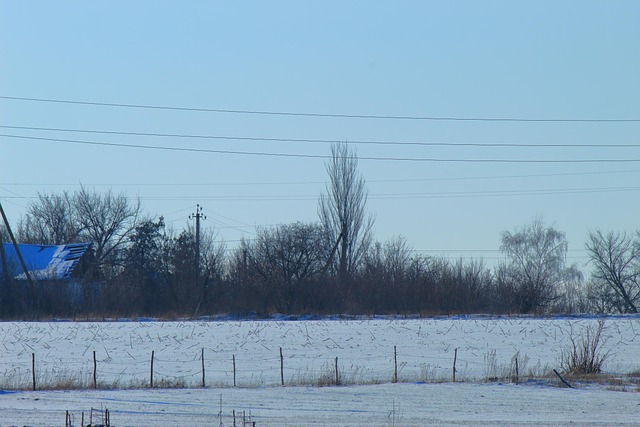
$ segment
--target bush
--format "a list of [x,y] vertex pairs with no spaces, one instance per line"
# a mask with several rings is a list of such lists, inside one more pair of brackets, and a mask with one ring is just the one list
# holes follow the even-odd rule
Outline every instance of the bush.
[[609,357],[609,352],[602,352],[602,348],[604,341],[602,336],[605,326],[605,319],[599,319],[596,328],[592,325],[587,326],[581,336],[575,337],[572,330],[569,338],[571,342],[571,348],[562,351],[561,358],[561,366],[564,372],[575,375],[592,374],[597,374],[601,373],[604,362]]

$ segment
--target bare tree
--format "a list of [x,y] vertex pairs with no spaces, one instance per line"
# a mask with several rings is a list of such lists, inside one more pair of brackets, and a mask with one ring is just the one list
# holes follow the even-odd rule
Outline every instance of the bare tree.
[[80,229],[72,196],[65,192],[58,194],[38,194],[38,200],[29,204],[26,215],[22,222],[20,229],[20,239],[22,242],[42,244],[61,244],[73,242],[77,239]]
[[572,314],[579,313],[586,313],[593,309],[592,305],[589,301],[588,294],[588,289],[584,281],[583,273],[575,265],[573,265],[566,270],[566,277],[560,285],[559,299],[554,303],[553,312]]
[[485,302],[489,301],[493,280],[493,276],[490,269],[486,265],[484,259],[471,259],[463,263],[463,259],[459,259],[454,266],[458,272],[459,279],[458,302],[458,307],[466,312],[470,312],[484,307]]
[[354,294],[350,301],[350,307],[347,307],[353,312],[359,312],[366,311],[372,314],[381,314],[387,311],[391,301],[389,297],[392,295],[390,275],[385,266],[385,260],[383,244],[377,241],[370,245],[362,261],[362,266],[359,271],[357,276],[360,280],[356,281],[356,289],[351,289]]
[[318,211],[320,219],[331,241],[331,245],[340,241],[337,251],[337,264],[338,276],[341,281],[348,281],[357,267],[359,262],[364,255],[372,239],[373,217],[366,215],[367,192],[364,180],[358,170],[358,159],[356,153],[350,150],[346,143],[336,143],[331,150],[331,160],[325,165],[331,182],[327,186],[327,194],[320,195]]
[[398,285],[403,283],[411,262],[411,254],[413,249],[404,236],[397,236],[384,243],[384,256],[386,268],[390,275],[390,279],[393,285]]
[[406,301],[404,297],[407,293],[408,283],[407,277],[411,264],[411,253],[412,249],[403,236],[397,236],[384,243],[376,242],[370,245],[362,261],[362,267],[358,273],[357,300],[350,303],[360,303],[365,309],[373,314],[379,314],[389,312],[397,312],[406,311]]
[[525,313],[546,309],[557,297],[559,287],[566,279],[571,270],[566,268],[566,253],[569,248],[564,233],[544,224],[541,218],[536,218],[532,223],[514,232],[503,232],[501,250],[508,258],[507,263],[501,267],[503,276],[510,285],[513,298],[513,302],[520,312]]
[[309,284],[322,271],[327,255],[323,228],[318,224],[306,224],[298,222],[269,228],[258,228],[255,240],[248,248],[249,262],[259,277],[256,283],[269,288],[260,291],[263,295],[271,296],[274,303],[280,311],[292,313],[295,303],[299,300],[304,286]]
[[73,205],[77,214],[77,220],[80,225],[80,237],[92,242],[95,255],[95,264],[97,268],[101,267],[110,256],[126,242],[128,238],[135,230],[141,210],[140,200],[131,203],[126,196],[122,193],[116,195],[110,190],[103,194],[89,191],[83,187],[73,195]]
[[640,233],[633,237],[625,233],[611,232],[604,234],[600,230],[589,233],[589,239],[586,245],[590,260],[594,268],[591,274],[592,283],[597,288],[592,290],[592,295],[596,295],[601,300],[599,305],[604,307],[614,307],[617,311],[625,313],[637,313],[640,299]]

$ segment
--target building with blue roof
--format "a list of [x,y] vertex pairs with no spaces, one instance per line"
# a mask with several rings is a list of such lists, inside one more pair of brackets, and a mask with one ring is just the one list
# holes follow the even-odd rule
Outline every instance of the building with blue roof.
[[[37,280],[63,280],[72,278],[72,275],[80,260],[91,246],[91,243],[74,243],[76,244],[54,245],[22,244],[17,244],[28,271],[32,279]],[[5,276],[4,267],[8,272],[8,276],[17,280],[26,280],[26,276],[18,257],[14,245],[9,243],[4,243],[3,246],[5,259],[0,264],[0,271],[2,276]]]

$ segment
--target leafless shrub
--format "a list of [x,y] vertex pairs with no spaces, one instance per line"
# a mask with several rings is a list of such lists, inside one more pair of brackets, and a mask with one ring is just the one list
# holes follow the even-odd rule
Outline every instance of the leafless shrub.
[[486,380],[490,382],[494,382],[499,380],[499,368],[497,360],[497,353],[494,348],[484,355],[484,375]]
[[180,377],[174,377],[172,378],[164,378],[154,382],[154,388],[186,388],[187,384],[185,379]]
[[577,375],[588,374],[597,374],[601,373],[604,363],[609,356],[609,352],[603,352],[602,347],[605,341],[602,336],[605,326],[605,319],[599,319],[596,328],[591,325],[586,327],[580,336],[576,337],[572,330],[569,337],[571,344],[570,348],[563,350],[561,354],[561,366],[565,373]]
[[[335,380],[336,376],[335,369],[329,363],[325,363],[315,384],[320,387],[336,385],[336,381]],[[339,371],[338,376],[341,375]]]
[[450,373],[437,366],[429,364],[421,363],[420,366],[420,375],[418,380],[422,382],[443,383],[450,381]]

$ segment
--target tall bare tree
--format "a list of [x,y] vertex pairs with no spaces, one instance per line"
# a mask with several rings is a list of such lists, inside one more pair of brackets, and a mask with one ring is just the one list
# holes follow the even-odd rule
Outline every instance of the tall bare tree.
[[331,159],[327,162],[326,167],[330,182],[327,186],[327,194],[320,195],[318,211],[320,219],[332,244],[340,240],[337,250],[337,266],[338,276],[341,281],[348,281],[357,267],[359,262],[364,255],[372,239],[372,231],[374,220],[371,215],[366,215],[366,205],[368,193],[364,179],[358,171],[358,158],[356,152],[349,149],[347,143],[337,143],[331,147]]
[[627,313],[637,313],[640,300],[640,232],[634,237],[625,233],[611,232],[604,234],[600,230],[589,233],[589,239],[586,245],[590,260],[594,267],[591,276],[594,286],[599,290],[595,293],[605,301],[600,301],[598,305],[613,307],[620,312]]
[[505,278],[511,286],[514,303],[520,312],[525,313],[546,309],[557,297],[560,285],[570,278],[567,276],[578,270],[566,267],[566,254],[569,247],[564,233],[552,227],[546,226],[541,218],[536,218],[532,223],[514,232],[503,232],[501,250],[508,258],[507,263],[500,267]]
[[95,255],[95,265],[99,268],[120,248],[126,243],[128,238],[135,231],[141,211],[140,200],[130,202],[124,193],[114,194],[109,190],[105,193],[90,192],[83,187],[73,195],[73,203],[77,216],[77,220],[80,225],[80,237],[92,242]]

